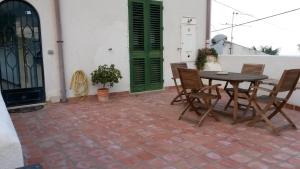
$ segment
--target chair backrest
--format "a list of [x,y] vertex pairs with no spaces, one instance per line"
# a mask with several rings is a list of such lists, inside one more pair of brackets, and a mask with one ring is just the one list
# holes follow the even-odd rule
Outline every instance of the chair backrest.
[[265,65],[263,64],[244,64],[241,71],[242,74],[246,74],[257,75],[262,75],[264,71]]
[[291,94],[295,89],[299,80],[300,74],[300,69],[291,69],[289,70],[285,70],[282,75],[277,85],[275,86],[276,92],[284,92],[289,91]]
[[192,69],[178,68],[179,75],[182,87],[185,90],[191,89],[192,90],[198,90],[202,88],[204,86],[203,83],[200,78],[200,74],[198,70],[194,69]]
[[171,67],[174,80],[175,79],[179,79],[180,77],[179,78],[178,68],[185,68],[186,70],[187,66],[187,63],[181,62],[179,63],[171,63]]

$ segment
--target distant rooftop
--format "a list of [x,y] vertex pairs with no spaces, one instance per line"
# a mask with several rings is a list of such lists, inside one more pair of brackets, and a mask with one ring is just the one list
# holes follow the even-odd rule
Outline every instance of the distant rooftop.
[[211,43],[212,41],[212,43],[211,47],[215,49],[218,53],[218,54],[223,55],[233,54],[234,55],[269,55],[265,53],[257,50],[240,45],[235,43],[231,43],[231,42],[227,40],[227,36],[222,34],[219,34],[212,38]]

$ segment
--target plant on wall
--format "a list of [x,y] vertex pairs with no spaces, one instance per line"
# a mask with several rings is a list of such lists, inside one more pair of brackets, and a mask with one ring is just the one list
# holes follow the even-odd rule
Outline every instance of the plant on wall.
[[207,61],[207,56],[213,56],[217,59],[218,58],[218,54],[215,49],[211,48],[202,48],[204,49],[200,49],[199,48],[198,53],[196,60],[196,63],[195,63],[198,70],[203,70],[205,65]]
[[258,51],[265,53],[269,55],[278,55],[280,51],[280,49],[279,48],[273,49],[272,46],[261,46],[260,49],[259,49],[254,46],[253,45],[252,49]]

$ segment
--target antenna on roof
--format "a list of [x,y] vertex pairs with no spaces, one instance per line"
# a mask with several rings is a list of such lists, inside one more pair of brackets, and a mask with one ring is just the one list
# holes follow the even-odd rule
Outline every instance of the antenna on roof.
[[240,14],[237,12],[233,11],[232,16],[231,31],[231,35],[230,42],[231,40],[230,44],[230,48],[229,49],[231,55],[232,53],[232,48],[233,44],[232,46],[233,39],[233,35],[234,21],[234,16]]

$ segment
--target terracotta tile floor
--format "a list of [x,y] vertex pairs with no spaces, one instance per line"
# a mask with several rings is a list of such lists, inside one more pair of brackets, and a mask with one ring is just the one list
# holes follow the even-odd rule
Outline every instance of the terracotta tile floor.
[[[201,127],[195,127],[195,123],[191,119],[198,118],[190,111],[184,120],[178,121],[177,117],[183,106],[182,104],[171,106],[169,102],[175,94],[174,90],[165,91],[134,96],[113,97],[109,103],[98,103],[95,97],[80,101],[74,101],[64,104],[49,104],[44,109],[33,112],[25,113],[11,114],[23,147],[26,164],[41,163],[45,168],[56,169],[69,169],[73,168],[84,169],[198,169],[221,169],[225,168],[234,169],[244,169],[248,168],[259,169],[300,168],[300,131],[290,130],[283,131],[280,136],[274,136],[263,126],[249,128],[244,124],[232,125],[228,123],[228,117],[223,117],[220,123],[208,118]],[[300,126],[300,113],[289,111],[296,123]],[[274,120],[280,123],[284,121],[280,118]]]

